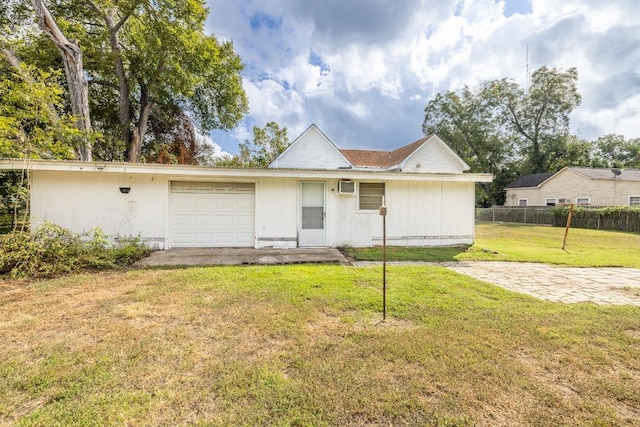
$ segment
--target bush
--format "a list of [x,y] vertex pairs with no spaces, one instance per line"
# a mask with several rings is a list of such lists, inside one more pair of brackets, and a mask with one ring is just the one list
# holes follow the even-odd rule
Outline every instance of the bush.
[[[608,230],[631,232],[640,232],[640,208],[636,207],[620,206],[610,206],[612,207],[590,208],[575,207],[573,213],[571,226],[577,228],[582,228]],[[568,207],[556,207],[553,211],[555,221],[554,225],[564,227],[566,223],[569,211]]]
[[136,238],[121,239],[116,245],[109,242],[108,237],[100,228],[93,229],[87,234],[79,235],[52,223],[44,222],[33,234],[16,231],[0,236],[0,274],[8,275],[12,277],[44,277],[64,273],[74,272],[83,269],[108,269],[131,264],[148,254],[148,249],[140,239]]

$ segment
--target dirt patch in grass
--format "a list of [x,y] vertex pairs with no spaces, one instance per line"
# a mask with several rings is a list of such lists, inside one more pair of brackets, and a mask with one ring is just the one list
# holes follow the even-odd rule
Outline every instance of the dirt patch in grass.
[[640,287],[625,287],[618,290],[628,295],[640,297]]

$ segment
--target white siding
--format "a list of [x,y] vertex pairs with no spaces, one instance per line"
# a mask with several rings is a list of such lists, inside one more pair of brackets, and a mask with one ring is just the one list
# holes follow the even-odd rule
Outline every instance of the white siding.
[[[32,224],[37,227],[43,220],[47,220],[78,233],[86,232],[99,225],[104,232],[114,237],[123,236],[139,236],[147,241],[152,248],[161,249],[165,247],[166,228],[168,215],[168,190],[166,178],[160,176],[146,175],[130,175],[117,173],[93,172],[60,172],[32,171],[31,206]],[[122,194],[118,187],[131,187],[130,193]]]
[[[377,211],[358,211],[358,194],[357,192],[352,195],[343,195],[338,193],[338,180],[329,180],[330,194],[327,200],[327,242],[329,246],[344,246],[363,247],[372,246],[372,237],[382,226],[382,221]],[[373,180],[372,182],[382,182]]]
[[350,164],[333,144],[317,127],[312,126],[293,142],[291,146],[274,161],[270,167],[279,168],[322,169],[337,169],[341,167],[349,167]]
[[297,247],[298,189],[298,180],[294,178],[262,178],[257,185],[256,190],[256,235],[258,248],[272,247],[283,248],[292,248]]
[[[388,245],[413,246],[434,246],[460,244],[472,244],[474,237],[474,205],[475,189],[473,183],[424,182],[405,181],[386,182],[386,204],[388,208],[387,223],[387,241]],[[357,194],[353,196],[339,195],[336,191],[331,193],[328,205],[327,222],[330,246],[369,246],[382,244],[382,218],[377,212],[365,213],[357,209]],[[337,187],[337,182],[331,182],[332,189]]]
[[427,140],[422,146],[408,157],[403,163],[402,170],[406,172],[433,173],[460,173],[470,168],[440,139],[434,135]]
[[[32,218],[35,225],[46,219],[79,233],[99,225],[107,233],[114,236],[140,236],[157,249],[168,248],[170,231],[169,183],[177,177],[162,175],[130,175],[118,173],[92,172],[32,171]],[[387,226],[388,244],[426,246],[447,245],[473,242],[474,228],[474,182],[394,181],[372,179],[366,182],[385,182],[386,203],[388,207]],[[298,232],[300,179],[292,177],[264,177],[255,179],[255,247],[298,247]],[[382,244],[382,218],[377,211],[365,212],[358,210],[358,194],[342,195],[338,193],[338,178],[319,180],[326,183],[326,246],[369,246]],[[130,194],[119,193],[120,186],[131,187]]]

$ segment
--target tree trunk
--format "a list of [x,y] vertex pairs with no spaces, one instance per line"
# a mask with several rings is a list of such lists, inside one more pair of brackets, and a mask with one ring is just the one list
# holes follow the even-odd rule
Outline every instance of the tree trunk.
[[127,161],[136,163],[140,161],[140,157],[143,139],[147,131],[149,118],[152,107],[152,102],[149,101],[148,90],[146,86],[141,86],[140,91],[141,91],[140,100],[140,113],[137,125],[134,130],[133,137],[127,153]]
[[112,54],[114,59],[115,71],[118,81],[118,100],[119,122],[121,127],[122,135],[125,146],[129,149],[132,143],[132,132],[130,126],[131,119],[130,106],[130,92],[125,70],[120,51],[120,45],[118,37],[118,32],[124,21],[113,23],[113,16],[117,9],[114,8],[109,15],[104,15],[103,17],[109,33],[109,40]]
[[76,119],[76,126],[83,132],[83,137],[76,144],[76,152],[79,159],[88,162],[92,161],[92,154],[91,143],[88,138],[88,133],[91,129],[88,95],[88,84],[84,76],[82,51],[78,45],[69,41],[59,28],[46,6],[43,0],[31,0],[38,17],[38,22],[42,30],[55,44],[63,60],[71,102],[72,112]]

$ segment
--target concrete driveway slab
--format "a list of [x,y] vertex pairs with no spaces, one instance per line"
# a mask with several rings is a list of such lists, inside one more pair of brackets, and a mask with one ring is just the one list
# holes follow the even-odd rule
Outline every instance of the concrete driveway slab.
[[265,265],[306,263],[349,263],[339,250],[332,248],[311,248],[277,249],[224,248],[207,248],[205,249],[175,249],[153,252],[147,257],[135,264],[139,266],[200,266],[223,265],[250,265],[254,264]]

